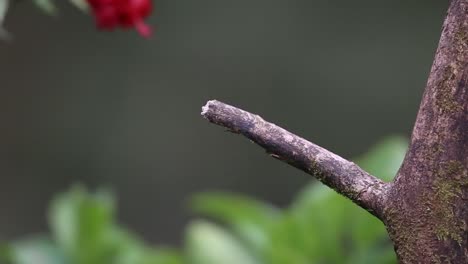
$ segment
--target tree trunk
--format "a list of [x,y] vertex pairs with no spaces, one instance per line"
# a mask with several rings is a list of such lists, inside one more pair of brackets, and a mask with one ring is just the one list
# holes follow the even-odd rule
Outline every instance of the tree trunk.
[[445,20],[439,45],[423,97],[411,139],[409,150],[392,186],[385,203],[383,220],[386,225],[401,263],[468,263],[468,177],[467,173],[468,157],[468,18],[468,0],[452,0]]
[[286,162],[312,175],[331,188],[350,199],[383,221],[393,242],[399,262],[403,264],[428,263],[443,264],[441,263],[464,264],[468,263],[468,21],[468,0],[451,0],[440,41],[413,131],[408,152],[402,165],[393,182],[386,183],[365,172],[353,163],[342,158],[251,113],[217,101],[209,101],[203,108],[202,115],[211,122],[226,127],[231,131],[245,136],[265,149],[271,156]]

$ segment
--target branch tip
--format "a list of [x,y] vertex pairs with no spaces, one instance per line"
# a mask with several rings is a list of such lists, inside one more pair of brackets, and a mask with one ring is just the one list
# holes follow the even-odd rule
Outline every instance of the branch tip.
[[202,110],[201,115],[206,118],[206,115],[209,110],[210,110],[210,106],[216,103],[218,101],[216,100],[209,100],[202,108]]
[[362,207],[378,217],[380,217],[387,194],[388,185],[364,171],[355,164],[290,132],[272,123],[266,121],[259,116],[216,100],[210,100],[202,109],[201,115],[210,122],[216,124],[236,133],[241,134],[260,146],[265,149],[270,156],[285,162],[315,177],[325,184],[339,193],[347,197]]

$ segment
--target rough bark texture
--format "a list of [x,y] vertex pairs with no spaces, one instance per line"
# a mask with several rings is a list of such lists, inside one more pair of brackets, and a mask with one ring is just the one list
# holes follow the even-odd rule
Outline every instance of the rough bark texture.
[[379,218],[381,217],[385,194],[388,190],[388,184],[387,184],[364,171],[355,164],[329,151],[262,119],[261,117],[232,106],[214,100],[208,102],[203,108],[202,115],[211,122],[225,127],[235,133],[239,133],[245,136],[265,149],[271,156],[288,163],[312,175],[325,184],[353,201]]
[[267,122],[258,116],[217,101],[209,101],[201,114],[211,122],[226,127],[236,133],[242,134],[267,150],[272,156],[284,161],[314,176],[338,192],[349,198],[381,219],[385,224],[392,240],[399,260],[401,264],[430,263],[468,264],[468,0],[452,0],[443,27],[442,34],[414,128],[409,149],[401,168],[392,183],[385,183],[368,174],[352,163],[271,123]]
[[413,132],[408,153],[391,189],[385,208],[384,220],[401,263],[468,263],[468,177],[467,173],[468,159],[468,20],[468,0],[453,0],[450,5],[437,52],[423,97]]

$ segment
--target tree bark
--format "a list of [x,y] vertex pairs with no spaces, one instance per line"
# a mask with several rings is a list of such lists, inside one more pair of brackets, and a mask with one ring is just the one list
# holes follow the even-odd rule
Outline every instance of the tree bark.
[[386,226],[395,248],[399,262],[403,264],[426,263],[444,263],[459,264],[468,263],[468,17],[468,0],[451,0],[439,44],[414,127],[408,152],[400,169],[392,183],[385,183],[366,173],[355,164],[344,159],[251,113],[217,101],[210,101],[203,108],[202,115],[211,122],[225,127],[233,132],[242,134],[262,147],[272,156],[288,163],[312,175],[341,194],[347,197],[382,220]]
[[413,131],[409,150],[390,190],[384,210],[384,220],[395,247],[396,252],[401,263],[468,263],[468,177],[467,173],[468,159],[468,10],[468,0],[452,0],[444,24],[440,41]]
[[379,179],[369,174],[353,163],[284,129],[264,120],[259,116],[215,100],[211,100],[203,108],[202,115],[212,123],[226,127],[232,132],[242,134],[265,149],[270,155],[310,174],[325,184],[339,193],[350,199],[377,217],[381,218],[383,210],[384,197],[388,191],[388,185]]

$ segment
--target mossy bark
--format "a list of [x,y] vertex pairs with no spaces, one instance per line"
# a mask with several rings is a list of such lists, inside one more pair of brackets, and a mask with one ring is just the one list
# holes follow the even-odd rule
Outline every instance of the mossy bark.
[[468,0],[452,0],[443,27],[442,34],[414,128],[408,153],[400,170],[389,191],[385,205],[383,218],[395,247],[400,263],[468,263],[468,84]]

